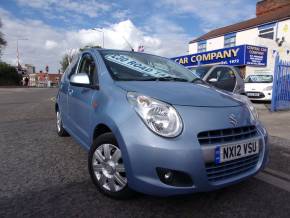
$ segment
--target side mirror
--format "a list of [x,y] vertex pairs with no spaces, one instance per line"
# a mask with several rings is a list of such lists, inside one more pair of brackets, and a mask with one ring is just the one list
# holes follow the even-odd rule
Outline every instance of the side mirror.
[[81,73],[77,74],[73,74],[70,79],[70,84],[74,86],[79,86],[83,87],[88,86],[90,85],[90,81],[88,75],[85,73]]
[[217,78],[212,78],[207,81],[211,83],[216,83],[218,81]]

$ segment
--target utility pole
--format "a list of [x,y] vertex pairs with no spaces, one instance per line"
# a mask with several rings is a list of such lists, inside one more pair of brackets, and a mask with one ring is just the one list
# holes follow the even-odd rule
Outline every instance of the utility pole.
[[16,39],[17,43],[17,52],[16,50],[17,54],[17,67],[21,66],[20,65],[20,61],[19,46],[19,41],[24,41],[29,39],[26,38],[18,38]]
[[[108,31],[112,31],[113,33],[117,33],[118,35],[122,37],[122,38],[130,48],[132,52],[133,50],[134,52],[134,48],[133,47],[128,41],[122,34],[115,32],[117,31],[111,30],[106,30]],[[101,30],[97,28],[93,28],[91,29],[102,33],[103,33],[103,48],[105,48],[104,45],[105,47],[104,39],[105,41],[104,36],[104,29]]]
[[104,33],[104,29],[101,30],[97,28],[93,28],[92,30],[94,30],[98,32],[102,33],[102,48],[106,48],[103,46],[105,46],[105,42]]

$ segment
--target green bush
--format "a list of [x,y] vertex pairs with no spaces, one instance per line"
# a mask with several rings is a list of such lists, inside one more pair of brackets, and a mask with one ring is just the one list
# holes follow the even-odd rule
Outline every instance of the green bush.
[[22,76],[18,74],[16,68],[6,63],[2,62],[0,62],[0,86],[13,85],[20,85],[21,79],[22,81]]

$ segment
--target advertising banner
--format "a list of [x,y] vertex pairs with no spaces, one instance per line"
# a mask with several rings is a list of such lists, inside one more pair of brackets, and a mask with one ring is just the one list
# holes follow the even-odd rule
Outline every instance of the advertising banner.
[[246,46],[245,61],[245,65],[262,66],[267,66],[267,55],[268,49],[265,47],[261,47],[248,45],[244,45]]
[[201,65],[212,64],[219,64],[237,66],[245,65],[258,66],[267,66],[267,48],[263,47],[247,45],[240,45],[242,46],[237,46],[226,48],[199,53],[171,58],[174,61],[187,67],[192,67]]

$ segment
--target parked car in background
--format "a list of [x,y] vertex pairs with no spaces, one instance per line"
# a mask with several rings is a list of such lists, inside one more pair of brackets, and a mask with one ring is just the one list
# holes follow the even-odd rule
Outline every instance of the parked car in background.
[[190,69],[192,71],[203,80],[208,83],[220,89],[239,94],[244,94],[244,81],[242,77],[238,68],[226,65],[216,65],[212,66],[201,66],[194,68]]
[[88,152],[88,169],[93,182],[102,193],[115,198],[124,198],[132,195],[133,191],[160,196],[165,196],[209,191],[221,188],[244,180],[254,175],[265,167],[268,157],[267,131],[258,119],[257,112],[246,96],[222,92],[204,83],[186,68],[169,59],[143,53],[103,49],[90,49],[84,51],[72,61],[62,78],[55,106],[58,136],[70,135],[82,145]]
[[245,92],[248,97],[253,100],[267,101],[271,101],[272,97],[273,77],[273,75],[265,74],[259,74],[255,75],[249,75],[245,80]]

